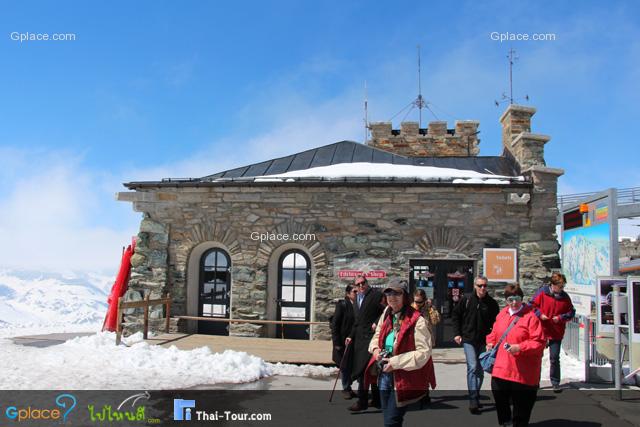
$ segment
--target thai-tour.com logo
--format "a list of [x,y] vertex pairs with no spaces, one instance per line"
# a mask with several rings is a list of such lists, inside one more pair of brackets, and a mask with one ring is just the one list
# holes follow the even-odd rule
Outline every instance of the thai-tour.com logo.
[[33,421],[39,421],[50,422],[52,421],[66,423],[69,414],[73,411],[77,404],[77,400],[74,395],[66,393],[57,396],[51,406],[47,407],[37,407],[29,405],[25,407],[19,406],[10,406],[6,408],[5,415],[7,419],[18,422]]
[[195,400],[174,399],[174,421],[191,421],[192,409],[195,409]]
[[223,421],[238,421],[242,422],[251,421],[271,421],[272,417],[270,413],[242,413],[225,410],[208,411],[200,410],[196,410],[196,404],[195,400],[178,399],[174,399],[174,421],[208,421],[212,422]]

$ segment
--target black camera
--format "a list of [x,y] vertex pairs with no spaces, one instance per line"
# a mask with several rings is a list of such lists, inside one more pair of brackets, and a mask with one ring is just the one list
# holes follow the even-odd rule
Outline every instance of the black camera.
[[385,350],[381,350],[379,354],[380,358],[381,359],[376,361],[377,367],[380,373],[382,374],[384,366],[389,362],[386,360],[381,360],[391,356],[390,352],[389,352]]

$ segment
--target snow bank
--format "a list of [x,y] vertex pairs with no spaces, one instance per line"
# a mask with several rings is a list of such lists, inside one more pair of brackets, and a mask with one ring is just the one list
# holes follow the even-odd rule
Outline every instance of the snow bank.
[[[561,348],[560,355],[561,377],[561,383],[577,381],[584,381],[584,363],[565,352],[565,350]],[[550,383],[549,375],[550,373],[550,368],[549,349],[547,348],[544,352],[542,361],[541,374],[541,381],[546,381]]]
[[207,346],[187,351],[172,346],[168,348],[150,345],[142,341],[142,334],[136,334],[123,340],[126,345],[115,346],[115,333],[106,332],[84,337],[78,337],[56,346],[40,348],[17,345],[7,339],[0,339],[0,351],[4,359],[12,362],[0,364],[0,389],[173,389],[220,383],[243,383],[274,375],[305,376],[326,376],[335,374],[335,368],[326,368],[307,365],[302,366],[266,363],[263,359],[241,352],[229,350],[214,354]]
[[491,174],[485,174],[470,170],[424,166],[404,165],[380,163],[355,162],[357,163],[344,163],[289,172],[283,174],[269,175],[256,178],[256,182],[291,182],[295,178],[317,178],[332,179],[355,178],[394,178],[413,179],[429,181],[439,180],[444,181],[452,181],[456,183],[493,184],[508,184],[512,181],[524,181],[523,176],[515,177],[503,176]]

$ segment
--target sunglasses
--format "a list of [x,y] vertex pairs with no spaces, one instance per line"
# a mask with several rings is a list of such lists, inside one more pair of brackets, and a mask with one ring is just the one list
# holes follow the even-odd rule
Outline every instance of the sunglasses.
[[414,303],[418,305],[424,305],[426,301],[422,301],[414,300]]
[[522,301],[522,297],[518,295],[514,295],[506,298],[506,301],[510,303],[517,302],[518,302]]
[[489,286],[486,284],[476,284],[475,286],[479,288],[486,288]]
[[386,290],[384,293],[385,296],[400,296],[404,293],[403,291],[393,290]]
[[356,285],[354,286],[360,287],[365,285],[365,282],[359,282],[354,284]]

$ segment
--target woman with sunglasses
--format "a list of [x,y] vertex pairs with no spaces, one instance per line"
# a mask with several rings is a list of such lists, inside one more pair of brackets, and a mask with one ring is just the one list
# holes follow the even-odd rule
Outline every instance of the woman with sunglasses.
[[431,357],[431,339],[427,324],[421,313],[411,307],[408,284],[405,280],[394,280],[383,292],[387,299],[388,305],[377,324],[376,331],[369,345],[369,352],[373,354],[365,372],[367,383],[377,381],[379,388],[385,426],[401,426],[408,405],[423,398],[427,388],[428,370],[427,363]]
[[[432,305],[432,300],[428,298],[424,290],[419,288],[414,291],[411,307],[420,312],[423,317],[426,321],[431,337],[430,343],[432,350],[435,346],[436,337],[435,330],[435,326],[440,323],[441,317],[439,313]],[[422,400],[422,404],[428,404],[431,402],[429,388],[434,389],[436,388],[436,382],[435,371],[432,359],[430,359],[427,364],[428,374],[428,383],[425,395]]]
[[499,424],[505,426],[527,426],[534,406],[539,385],[542,357],[545,344],[544,332],[540,321],[531,308],[523,303],[523,291],[516,283],[505,286],[504,294],[507,305],[498,315],[491,331],[486,337],[487,351],[498,345],[492,373],[491,389],[494,397]]

